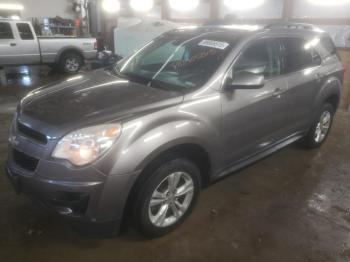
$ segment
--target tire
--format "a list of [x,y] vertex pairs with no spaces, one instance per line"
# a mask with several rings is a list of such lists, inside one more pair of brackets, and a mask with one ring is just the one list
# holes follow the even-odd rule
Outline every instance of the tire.
[[[201,178],[199,169],[192,161],[181,158],[176,158],[162,163],[158,167],[149,172],[147,180],[141,185],[135,198],[133,204],[132,215],[135,227],[145,236],[152,238],[163,236],[178,227],[188,216],[192,211],[197,201],[201,186]],[[154,205],[151,208],[151,199]],[[176,186],[171,188],[171,184]],[[186,194],[179,194],[186,192]]]
[[[320,147],[324,142],[329,134],[333,121],[333,119],[335,111],[334,107],[329,103],[325,103],[322,107],[312,125],[309,131],[302,141],[302,145],[307,148],[311,148],[311,149]],[[323,127],[321,127],[321,121],[323,121]],[[329,121],[325,121],[327,117]]]
[[60,60],[59,67],[61,72],[67,74],[76,74],[80,70],[83,65],[83,60],[80,54],[73,52],[69,53],[64,54]]

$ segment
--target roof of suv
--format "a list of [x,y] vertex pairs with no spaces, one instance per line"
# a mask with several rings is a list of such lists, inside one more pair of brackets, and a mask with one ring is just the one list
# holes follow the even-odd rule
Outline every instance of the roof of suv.
[[189,32],[193,31],[195,35],[196,33],[209,32],[221,32],[226,31],[234,33],[235,35],[246,36],[251,36],[259,34],[268,33],[278,33],[282,34],[312,36],[323,34],[326,32],[315,26],[310,24],[294,23],[274,23],[276,24],[264,25],[244,24],[222,25],[215,25],[193,26],[186,26],[173,30],[178,32],[185,31]]

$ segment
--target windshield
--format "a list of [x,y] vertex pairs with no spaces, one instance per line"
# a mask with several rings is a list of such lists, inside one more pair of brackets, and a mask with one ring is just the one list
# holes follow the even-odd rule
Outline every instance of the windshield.
[[115,68],[116,73],[128,78],[132,81],[140,82],[144,84],[162,88],[174,90],[195,89],[206,83],[226,57],[237,41],[231,36],[227,37],[227,33],[219,32],[208,32],[192,33],[178,31],[165,34],[146,45],[128,58],[122,60]]

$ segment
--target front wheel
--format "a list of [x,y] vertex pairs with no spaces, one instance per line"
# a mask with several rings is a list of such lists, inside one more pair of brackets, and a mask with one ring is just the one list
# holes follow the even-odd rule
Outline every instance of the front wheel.
[[327,104],[324,104],[319,113],[308,133],[305,137],[303,141],[304,146],[308,148],[316,148],[321,146],[326,139],[328,135],[332,125],[334,114],[334,110],[333,106],[329,103],[325,103]]
[[152,237],[159,237],[166,234],[181,224],[191,212],[197,200],[200,190],[200,171],[194,163],[186,159],[175,159],[164,163],[158,168],[152,172],[139,192],[135,200],[133,211],[133,216],[136,226],[145,236]]

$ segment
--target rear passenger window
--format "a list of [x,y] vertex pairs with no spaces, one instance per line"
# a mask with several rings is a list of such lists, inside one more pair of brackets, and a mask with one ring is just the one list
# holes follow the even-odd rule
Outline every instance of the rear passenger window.
[[12,39],[14,38],[13,35],[10,24],[5,22],[1,22],[0,25],[0,39]]
[[30,24],[24,23],[17,23],[17,27],[21,38],[23,40],[30,40],[34,39],[34,37],[31,29],[29,25]]
[[282,38],[282,53],[281,57],[283,64],[283,73],[289,73],[299,71],[307,68],[321,64],[321,59],[317,52],[314,49],[313,45],[304,39],[298,38]]
[[258,74],[263,74],[266,78],[270,78],[276,76],[280,74],[280,62],[277,51],[276,44],[273,40],[262,40],[254,44],[253,44],[245,50],[239,58],[238,62],[235,65],[233,69],[233,74],[243,71]]

